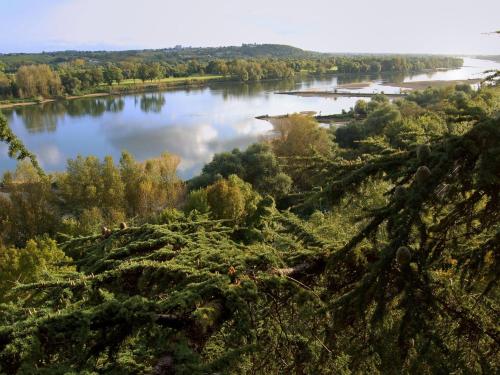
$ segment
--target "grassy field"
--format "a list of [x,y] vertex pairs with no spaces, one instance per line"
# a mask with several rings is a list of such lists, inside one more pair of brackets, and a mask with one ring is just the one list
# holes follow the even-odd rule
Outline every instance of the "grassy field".
[[[177,77],[172,77],[157,79],[150,81],[148,80],[144,82],[140,80],[127,79],[122,81],[118,84],[119,83],[114,82],[112,86],[127,86],[146,85],[150,86],[155,84],[174,83],[188,82],[195,81],[207,81],[212,80],[223,79],[227,77],[220,75],[205,75],[201,76]],[[105,87],[110,85],[103,83],[99,86],[103,86]]]

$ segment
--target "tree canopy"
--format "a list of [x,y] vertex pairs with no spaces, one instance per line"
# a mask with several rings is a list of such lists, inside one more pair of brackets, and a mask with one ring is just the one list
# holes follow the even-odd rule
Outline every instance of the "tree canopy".
[[[142,222],[126,225],[110,222],[106,231],[69,236],[60,235],[59,243],[28,241],[21,255],[4,246],[0,255],[14,265],[5,278],[17,281],[20,256],[31,254],[36,246],[44,249],[39,254],[47,265],[45,273],[35,269],[4,293],[8,302],[0,305],[0,373],[210,374],[304,374],[495,373],[499,366],[498,278],[499,274],[500,102],[498,88],[467,89],[460,87],[423,91],[392,103],[380,98],[367,104],[346,128],[324,130],[308,118],[292,118],[300,135],[305,130],[321,143],[315,151],[294,142],[286,143],[294,128],[284,131],[279,148],[272,143],[218,156],[204,170],[208,180],[189,193],[183,213],[170,207]],[[112,207],[115,194],[133,196],[133,190],[122,186],[149,171],[171,182],[176,159],[167,158],[140,165],[124,153],[118,172],[110,160],[80,159],[70,168],[69,175],[82,167],[94,172],[96,185],[80,184],[83,192],[91,192],[103,207]],[[259,175],[266,176],[266,165],[302,178],[295,178],[278,206],[259,184]],[[347,128],[357,132],[355,141],[347,142]],[[257,160],[254,172],[246,169]]]

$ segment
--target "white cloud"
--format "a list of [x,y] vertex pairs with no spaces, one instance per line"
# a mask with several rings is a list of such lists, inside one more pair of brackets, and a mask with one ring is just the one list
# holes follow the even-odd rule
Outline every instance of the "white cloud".
[[[178,44],[198,46],[235,45],[250,42],[286,43],[308,49],[337,52],[344,51],[365,52],[499,53],[499,37],[484,35],[480,33],[499,29],[500,1],[478,0],[472,2],[449,0],[423,0],[416,2],[389,0],[365,1],[313,0],[302,2],[283,0],[261,0],[245,1],[223,0],[179,0],[18,0],[20,5],[0,4],[0,14],[3,8],[11,13],[0,26],[0,50],[7,48],[43,49],[48,46],[64,48],[160,48]],[[10,39],[14,33],[16,37],[15,43]]]

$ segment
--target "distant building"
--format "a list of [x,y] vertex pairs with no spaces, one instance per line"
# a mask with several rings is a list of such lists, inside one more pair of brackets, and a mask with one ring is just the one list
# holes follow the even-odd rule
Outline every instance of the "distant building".
[[182,45],[177,45],[173,48],[176,50],[181,50],[183,48]]

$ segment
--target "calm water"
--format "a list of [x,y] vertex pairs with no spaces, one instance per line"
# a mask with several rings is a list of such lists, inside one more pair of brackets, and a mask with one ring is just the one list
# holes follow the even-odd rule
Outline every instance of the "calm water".
[[[118,97],[92,98],[50,103],[4,111],[13,130],[38,157],[43,167],[48,171],[64,170],[67,158],[73,158],[78,154],[99,156],[112,155],[117,162],[122,150],[129,150],[139,161],[156,156],[166,151],[179,155],[182,159],[179,174],[186,179],[198,173],[204,164],[211,160],[214,153],[245,147],[254,142],[271,129],[269,122],[254,119],[256,116],[265,114],[274,115],[304,111],[315,111],[324,114],[339,113],[354,106],[356,98],[316,98],[274,94],[275,91],[289,90],[332,89],[342,83],[370,81],[370,86],[359,90],[370,92],[376,91],[399,92],[398,88],[384,86],[385,81],[435,80],[477,78],[485,69],[500,69],[500,65],[490,61],[465,59],[463,68],[413,76],[331,76],[315,79],[278,81],[248,84],[234,83],[215,83],[205,88],[126,95]],[[0,172],[15,168],[15,162],[7,157],[7,147],[0,143]]]

